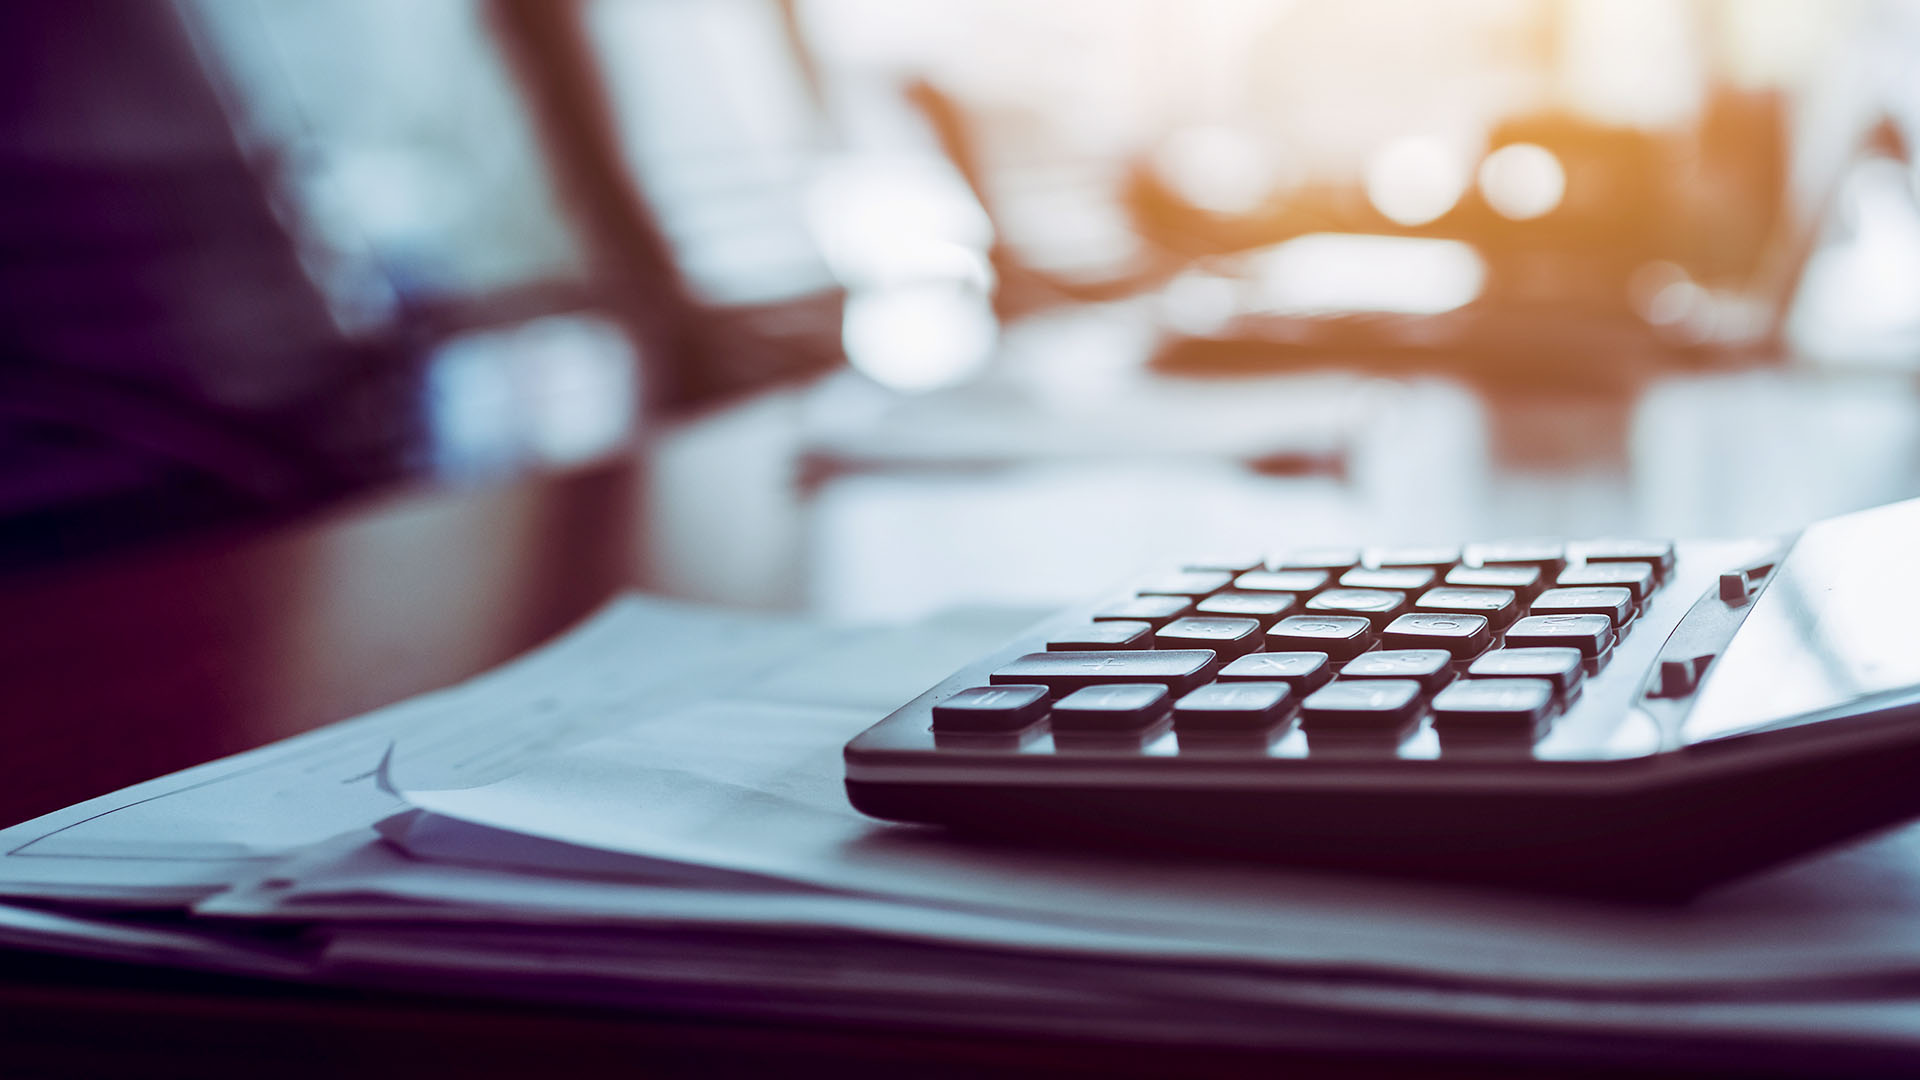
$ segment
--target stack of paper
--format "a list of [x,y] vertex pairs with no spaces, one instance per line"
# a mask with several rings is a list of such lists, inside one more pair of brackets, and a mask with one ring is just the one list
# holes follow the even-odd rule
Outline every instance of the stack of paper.
[[[37,906],[0,910],[0,943],[262,975],[675,1010],[1235,1044],[1630,1059],[1647,1051],[1850,1067],[1920,1064],[1920,832],[1899,832],[1673,908],[1634,907],[1237,864],[1006,849],[864,819],[845,803],[839,748],[879,716],[1019,629],[1018,615],[964,614],[905,628],[851,630],[627,599],[550,648],[474,682],[311,735],[151,783],[4,832],[0,891]],[[185,908],[197,917],[154,921],[144,913]]]

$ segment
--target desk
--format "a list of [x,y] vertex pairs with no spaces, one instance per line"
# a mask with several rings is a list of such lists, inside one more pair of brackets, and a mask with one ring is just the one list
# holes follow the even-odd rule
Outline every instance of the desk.
[[[618,462],[493,490],[397,495],[258,536],[216,537],[124,559],[68,567],[33,579],[0,582],[0,676],[13,720],[0,817],[9,823],[163,773],[349,716],[485,670],[562,629],[622,585],[651,580],[641,513],[659,480],[632,463]],[[1488,1077],[1535,1075],[1526,1068],[1471,1060],[1471,1032],[1456,1063],[1225,1053],[1170,1046],[1092,1046],[1041,1037],[974,1038],[950,1034],[704,1020],[330,990],[324,991],[0,953],[0,1074],[42,1076],[327,1076],[415,1068],[424,1074],[506,1075],[638,1072],[663,1075],[728,1073],[945,1075],[1007,1073],[1143,1076],[1228,1072],[1350,1077],[1386,1073]],[[1662,1062],[1685,1061],[1685,1047],[1667,1047]],[[1537,1075],[1578,1075],[1556,1066]]]

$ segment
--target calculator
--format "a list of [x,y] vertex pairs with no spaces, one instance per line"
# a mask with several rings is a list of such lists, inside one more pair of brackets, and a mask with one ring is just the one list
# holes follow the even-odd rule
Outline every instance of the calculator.
[[845,749],[846,787],[853,806],[878,819],[936,825],[1005,842],[1259,858],[1340,869],[1432,875],[1619,896],[1679,897],[1920,814],[1920,499],[1824,520],[1791,537],[1678,543],[1649,538],[1469,543],[1458,547],[1295,549],[1264,557],[1180,561],[1053,618],[959,671],[852,740]]

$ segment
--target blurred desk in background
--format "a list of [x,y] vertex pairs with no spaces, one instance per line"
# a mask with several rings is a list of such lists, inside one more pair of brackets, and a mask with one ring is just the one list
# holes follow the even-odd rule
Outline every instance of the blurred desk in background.
[[[1445,379],[1379,380],[1337,374],[1160,383],[1144,373],[1121,372],[1099,394],[1032,386],[1047,377],[1029,373],[888,406],[830,384],[760,398],[663,435],[649,464],[650,581],[665,591],[711,601],[808,609],[848,617],[914,617],[956,603],[1065,604],[1169,555],[1271,550],[1292,544],[1416,543],[1540,535],[1644,534],[1701,537],[1776,534],[1818,518],[1920,494],[1920,384],[1906,374],[1791,369],[1670,377],[1613,395],[1483,390]],[[1267,440],[1241,438],[1242,447],[1320,445],[1328,466],[1269,471],[1221,441],[1208,453],[1064,455],[935,470],[917,453],[826,472],[805,465],[837,422],[859,433],[960,428],[983,415],[1045,422],[1034,402],[1064,401],[1083,430],[1149,414],[1140,401],[1203,418],[1220,395],[1272,411]],[[1007,446],[1044,444],[1012,430]]]

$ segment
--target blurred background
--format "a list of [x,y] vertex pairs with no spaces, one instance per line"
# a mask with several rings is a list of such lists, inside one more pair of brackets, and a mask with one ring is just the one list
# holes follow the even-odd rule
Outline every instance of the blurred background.
[[471,491],[614,468],[634,579],[673,596],[852,617],[906,617],[959,603],[1065,603],[1169,553],[1269,551],[1290,545],[1598,533],[1698,536],[1771,532],[1920,491],[1920,50],[1920,3],[1900,0],[592,0],[79,0],[6,5],[0,24],[0,574],[42,570],[202,537],[273,528],[411,492]]

